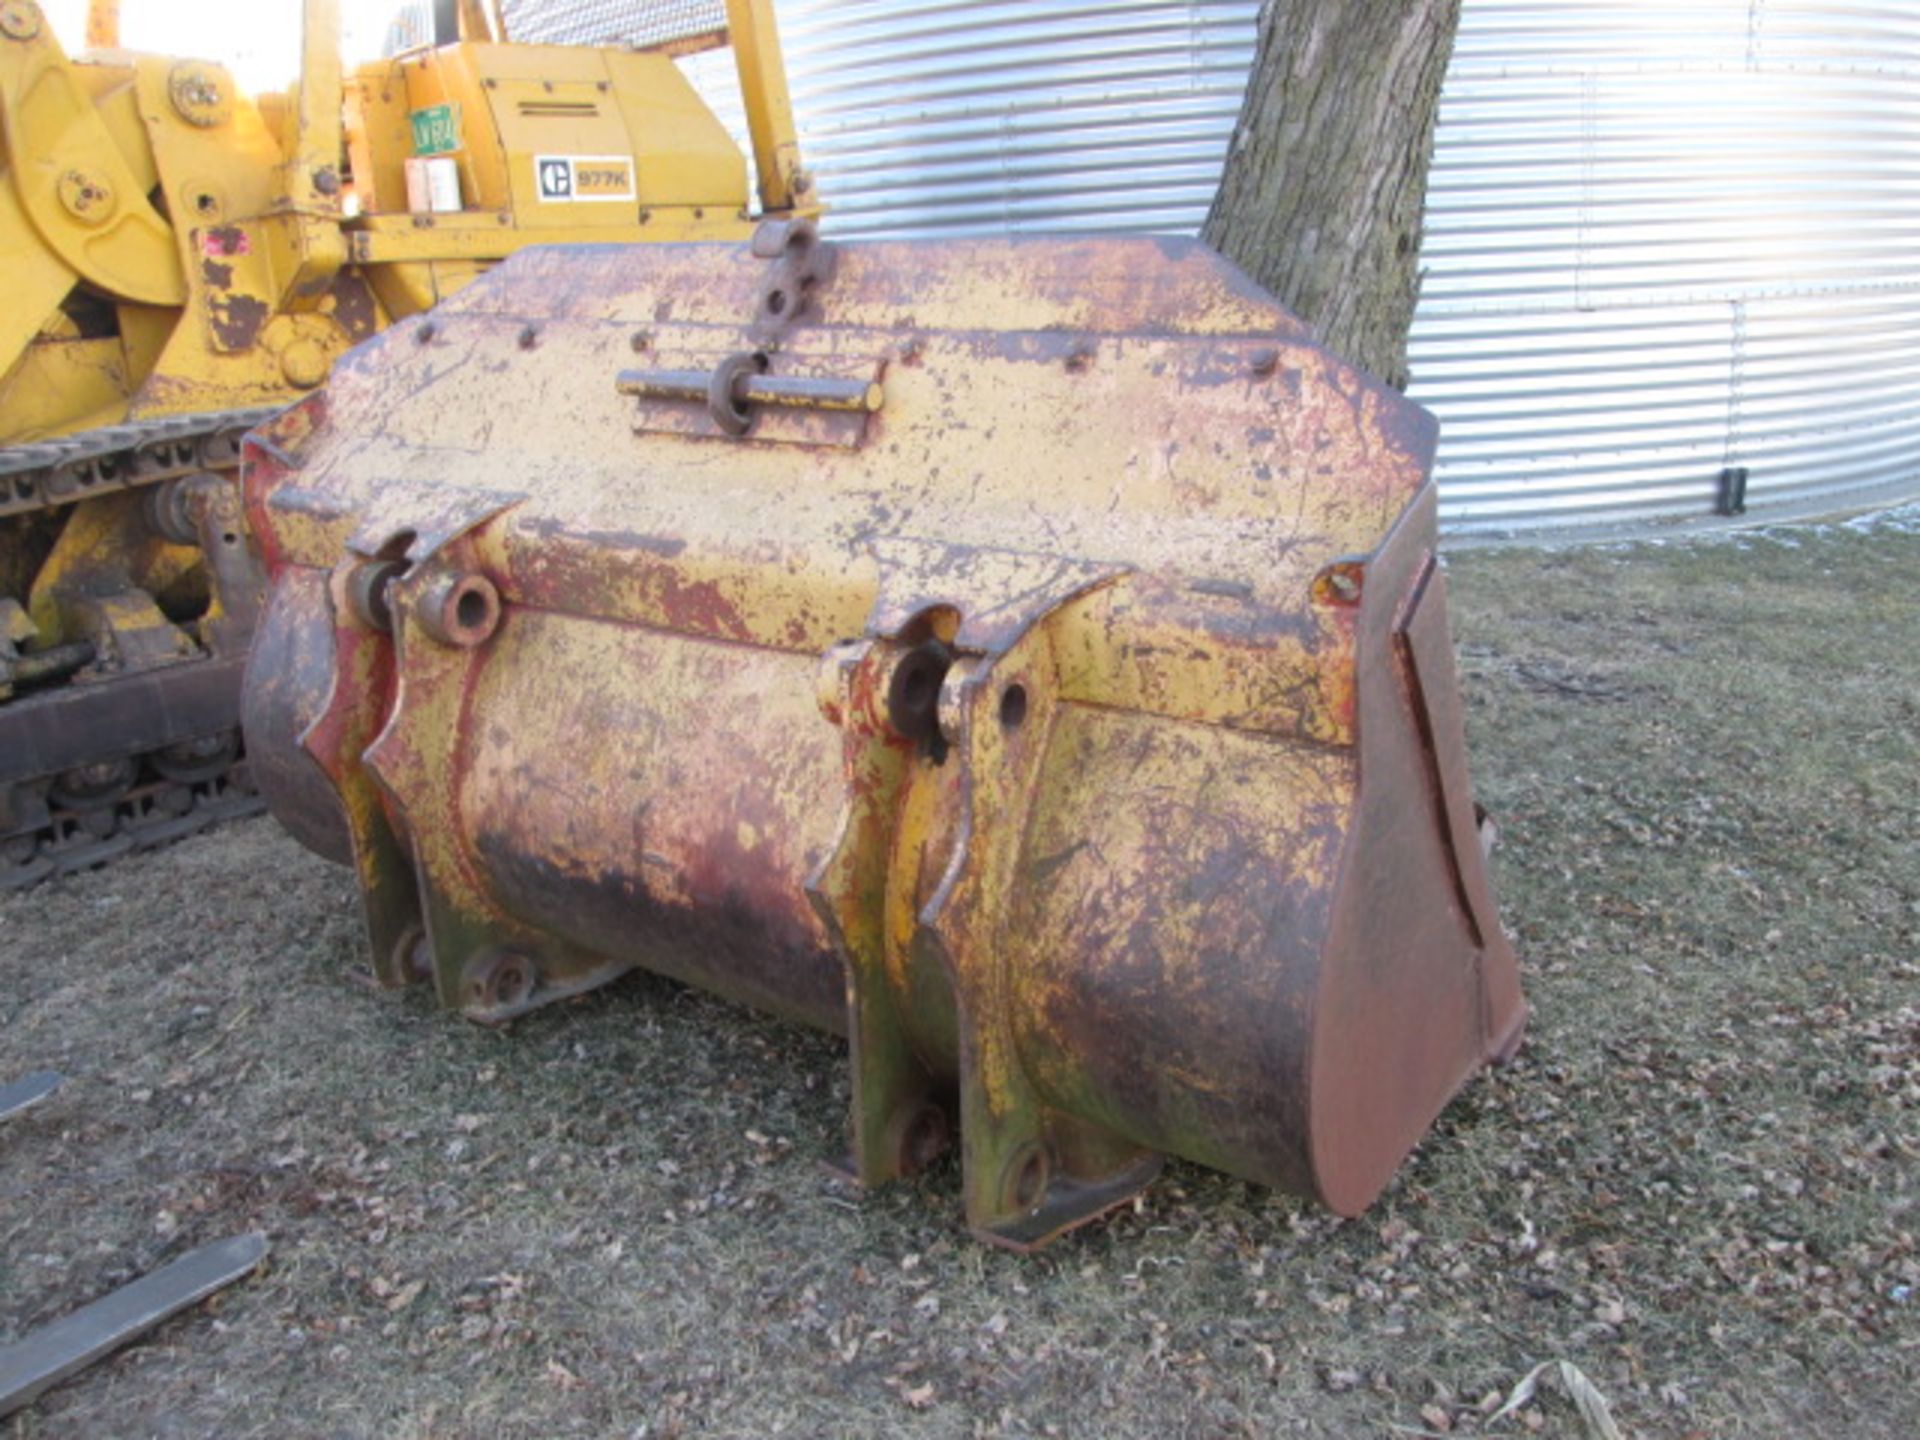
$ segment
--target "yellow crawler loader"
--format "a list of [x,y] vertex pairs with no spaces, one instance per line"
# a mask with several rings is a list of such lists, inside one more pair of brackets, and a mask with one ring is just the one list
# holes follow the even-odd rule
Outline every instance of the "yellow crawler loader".
[[[118,49],[117,4],[95,0],[85,55],[68,57],[35,0],[0,0],[0,243],[9,294],[0,311],[0,889],[16,888],[256,807],[236,728],[241,672],[263,586],[234,481],[242,434],[323,383],[343,352],[396,321],[420,314],[519,248],[552,243],[746,239],[761,219],[810,216],[770,0],[672,7],[691,23],[644,50],[513,43],[499,13],[470,0],[435,5],[435,44],[344,72],[336,0],[306,0],[300,80],[290,93],[245,97],[222,65]],[[751,133],[755,211],[746,156],[674,63],[678,55],[730,43]]]

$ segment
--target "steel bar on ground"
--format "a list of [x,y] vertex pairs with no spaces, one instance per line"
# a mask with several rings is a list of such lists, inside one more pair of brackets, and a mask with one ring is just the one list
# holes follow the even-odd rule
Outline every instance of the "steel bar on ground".
[[183,1310],[250,1273],[268,1253],[265,1235],[250,1232],[206,1245],[38,1330],[0,1351],[0,1418],[15,1413],[46,1391]]

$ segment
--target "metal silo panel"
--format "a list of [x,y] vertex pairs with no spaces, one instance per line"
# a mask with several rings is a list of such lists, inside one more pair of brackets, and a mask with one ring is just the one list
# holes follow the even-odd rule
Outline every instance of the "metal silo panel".
[[[1848,505],[1920,485],[1920,5],[1711,0],[1695,4],[1465,2],[1444,92],[1422,252],[1427,274],[1412,339],[1413,393],[1442,417],[1442,522],[1455,533],[1511,533],[1709,517],[1723,468],[1746,466],[1753,513]],[[1193,232],[1211,201],[1253,57],[1258,0],[1069,0],[976,4],[940,0],[780,0],[779,13],[804,151],[841,237],[1072,230]],[[701,83],[724,98],[725,70],[703,68]]]
[[1503,533],[1710,516],[1725,467],[1746,467],[1750,512],[1837,507],[1915,485],[1920,465],[1920,19],[1914,6],[1735,3],[1672,6],[1467,3],[1444,96],[1426,219],[1426,281],[1412,341],[1413,393],[1440,413],[1445,429],[1439,468],[1443,522],[1456,533]]
[[1214,0],[1059,0],[1055,3],[963,4],[930,0],[797,0],[778,9],[804,148],[838,236],[1064,230],[1193,231],[1212,199],[1251,63],[1258,3]]

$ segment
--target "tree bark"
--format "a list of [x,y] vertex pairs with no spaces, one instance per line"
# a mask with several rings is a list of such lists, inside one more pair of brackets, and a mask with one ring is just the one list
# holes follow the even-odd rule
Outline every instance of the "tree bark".
[[1439,96],[1457,25],[1460,0],[1267,0],[1261,13],[1256,58],[1222,180],[1203,231],[1203,239],[1241,266],[1312,326],[1331,349],[1401,389],[1407,382],[1406,341],[1419,291],[1421,224]]

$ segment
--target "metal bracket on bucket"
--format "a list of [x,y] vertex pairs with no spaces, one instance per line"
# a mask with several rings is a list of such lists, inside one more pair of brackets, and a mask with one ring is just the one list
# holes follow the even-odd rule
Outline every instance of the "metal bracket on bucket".
[[865,437],[867,417],[882,409],[881,363],[871,362],[868,375],[840,376],[769,374],[773,362],[766,352],[736,352],[719,359],[711,369],[623,370],[615,382],[620,393],[641,399],[634,429],[644,432],[701,434],[856,447]]
[[[1060,702],[1048,617],[1129,573],[1127,567],[1073,562],[1054,556],[920,544],[877,546],[884,570],[867,639],[837,647],[823,659],[819,699],[824,715],[842,728],[849,798],[838,843],[808,884],[809,895],[840,946],[848,970],[854,1083],[853,1152],[843,1168],[866,1186],[915,1173],[947,1146],[957,1120],[968,1226],[989,1243],[1025,1251],[1128,1200],[1159,1172],[1161,1155],[1045,1102],[1018,1059],[1006,954],[997,934],[1010,921],[1003,904],[1038,790],[1053,708]],[[925,1056],[950,1051],[958,1084],[940,1082]],[[950,1036],[926,1018],[952,1015]]]
[[877,357],[809,358],[813,373],[776,373],[775,358],[799,321],[819,314],[820,290],[834,274],[834,248],[819,239],[813,221],[802,220],[764,222],[753,239],[752,255],[770,261],[746,335],[754,347],[671,368],[622,370],[616,378],[617,392],[640,400],[634,419],[635,432],[716,436],[855,448],[866,439],[869,417],[882,409],[884,362]]
[[[312,767],[288,767],[284,747],[269,746],[260,779],[278,811],[311,844],[352,865],[361,883],[373,974],[383,986],[397,987],[432,977],[428,908],[416,883],[409,839],[396,825],[368,755],[399,703],[402,612],[416,609],[438,636],[479,633],[488,615],[498,618],[500,600],[475,563],[469,533],[526,500],[526,492],[441,489],[391,481],[379,486],[347,542],[345,555],[329,574],[277,588],[255,643],[263,670],[276,678],[255,685],[246,698],[248,731],[262,737],[284,731]],[[302,654],[302,637],[326,636],[331,654]],[[326,783],[317,793],[310,779],[316,770]]]

